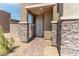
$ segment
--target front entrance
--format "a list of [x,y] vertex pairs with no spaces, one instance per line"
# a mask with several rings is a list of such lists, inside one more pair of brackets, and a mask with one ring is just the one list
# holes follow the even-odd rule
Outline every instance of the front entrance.
[[35,27],[35,36],[39,37],[43,37],[44,36],[43,25],[43,17],[41,16],[36,16]]

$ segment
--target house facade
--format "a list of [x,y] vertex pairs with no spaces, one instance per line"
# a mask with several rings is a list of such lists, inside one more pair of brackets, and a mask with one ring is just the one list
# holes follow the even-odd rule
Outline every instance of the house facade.
[[[67,55],[67,56],[78,56],[79,55],[79,3],[65,3],[63,4],[63,16],[60,18],[61,21],[58,22],[62,24],[58,26],[61,26],[59,27],[60,28],[59,31],[60,31],[60,35],[59,34],[58,35],[60,38],[58,38],[60,41],[61,44],[60,44],[60,53],[61,55]],[[60,27],[61,27],[61,28]]]
[[9,32],[10,30],[10,22],[9,24],[10,18],[10,13],[6,12],[7,11],[0,10],[0,27],[4,29],[4,32]]
[[[23,24],[24,23],[28,25],[30,22],[31,30],[30,30],[26,32],[31,32],[31,34],[29,33],[27,33],[30,37],[27,38],[36,37],[44,37],[42,38],[51,40],[52,32],[52,26],[51,21],[55,20],[59,20],[59,16],[60,18],[59,13],[58,11],[57,13],[57,4],[46,4],[40,3],[32,4],[28,4],[24,3],[26,4],[21,4],[21,20],[20,24]],[[27,19],[30,17],[32,19]],[[29,21],[30,20],[32,21]]]
[[38,3],[34,4],[36,3],[22,3],[24,4],[20,4],[21,8],[21,21],[19,23],[20,27],[18,28],[20,29],[19,32],[20,37],[23,42],[28,42],[34,38],[35,37],[41,37],[47,40],[51,40],[51,42],[52,46],[56,46],[58,48],[59,54],[60,55],[79,55],[79,51],[78,53],[79,49],[79,4],[75,3],[77,4],[73,3],[54,3],[50,4]]
[[62,56],[79,56],[79,3],[63,3],[62,7],[63,5],[63,7],[64,8],[60,7],[61,8],[64,9],[60,11],[62,11],[62,15],[60,16],[60,20],[59,20],[54,23],[53,21],[52,24],[52,35],[53,33],[52,38],[52,45],[59,47],[58,48],[59,54]]

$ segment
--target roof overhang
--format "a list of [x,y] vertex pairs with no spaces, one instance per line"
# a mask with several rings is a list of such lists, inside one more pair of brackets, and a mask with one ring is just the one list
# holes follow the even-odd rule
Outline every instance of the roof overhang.
[[57,3],[46,3],[42,4],[38,4],[34,5],[25,6],[26,9],[31,8],[41,7],[44,6],[55,5]]

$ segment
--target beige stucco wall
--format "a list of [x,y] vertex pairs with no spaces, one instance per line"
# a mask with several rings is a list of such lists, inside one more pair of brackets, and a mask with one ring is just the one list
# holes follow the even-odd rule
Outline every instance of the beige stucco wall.
[[[20,8],[21,12],[20,16],[21,15],[20,17],[20,21],[27,21],[26,18],[27,20],[27,15],[28,11],[26,11],[25,7],[26,5],[26,7],[30,5],[40,4],[42,3],[21,3],[20,6],[21,10]],[[53,13],[53,20],[59,20],[59,13],[57,13],[57,4],[53,5],[53,9],[52,7]]]
[[51,21],[58,21],[59,19],[59,13],[57,11],[57,4],[55,4],[54,6],[53,4],[51,11],[47,11],[44,16],[44,38],[47,39],[51,39],[52,37],[52,26]]
[[52,26],[51,21],[58,21],[59,19],[59,13],[57,11],[57,4],[56,4],[51,7],[54,7],[50,10],[52,11],[47,11],[44,16],[44,38],[47,39],[51,39],[52,37]]
[[63,16],[79,16],[79,3],[64,3],[63,6]]
[[[52,30],[51,32],[52,28],[51,21],[54,20],[54,21],[59,20],[59,13],[57,13],[57,5],[52,6],[54,5],[51,6],[53,7],[51,11],[46,11],[44,15],[44,38],[47,39],[51,39],[51,38]],[[29,3],[28,4],[26,3],[24,4],[20,4],[21,6],[21,21],[27,21],[26,18],[27,18],[26,15],[26,11],[25,6],[32,5],[34,5],[34,2],[33,4]]]
[[52,11],[53,15],[53,21],[55,21],[59,20],[59,13],[57,11],[57,5],[58,4],[54,5],[52,9],[53,9],[53,13]]
[[52,26],[51,28],[52,24],[51,26],[52,16],[52,11],[49,11],[45,13],[44,16],[44,38],[47,39],[51,39],[51,34]]
[[10,13],[0,10],[0,25],[4,30],[4,32],[9,32],[10,28]]
[[[43,3],[21,3],[20,6],[21,16],[20,17],[20,21],[28,21],[26,20],[27,18],[27,14],[28,12],[26,8],[24,8],[30,5],[41,4]],[[51,6],[53,6],[52,11],[53,9],[53,20],[59,20],[59,13],[57,13],[57,4],[53,5]]]
[[21,10],[20,17],[20,21],[28,21],[26,20],[27,18],[27,14],[25,13],[29,13],[28,12],[25,7],[31,5],[40,4],[38,3],[21,3],[20,6],[20,12]]

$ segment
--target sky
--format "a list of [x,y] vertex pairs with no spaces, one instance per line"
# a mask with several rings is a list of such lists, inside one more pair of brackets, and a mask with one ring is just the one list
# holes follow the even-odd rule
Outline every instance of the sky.
[[6,11],[10,13],[11,13],[11,18],[13,19],[20,20],[20,8],[19,3],[0,3],[0,10]]

